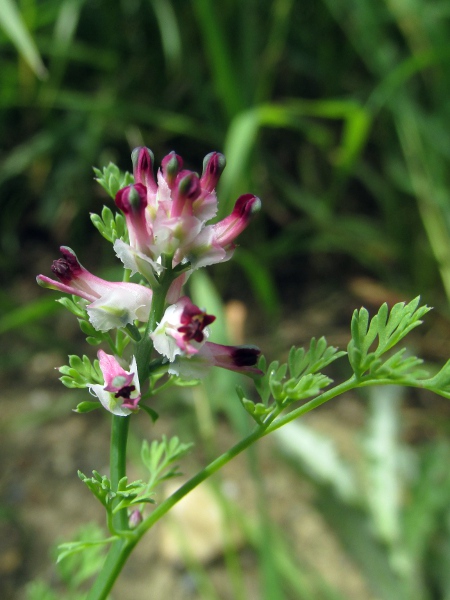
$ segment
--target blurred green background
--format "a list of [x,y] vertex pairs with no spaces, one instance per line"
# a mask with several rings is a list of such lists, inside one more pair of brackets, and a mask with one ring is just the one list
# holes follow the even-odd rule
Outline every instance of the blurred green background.
[[[1,376],[8,408],[2,435],[14,437],[18,430],[35,431],[29,421],[18,424],[9,389],[19,371],[27,372],[51,351],[72,352],[76,330],[66,324],[53,325],[57,306],[52,295],[34,287],[34,275],[48,272],[60,244],[71,245],[90,271],[120,278],[110,250],[90,225],[89,212],[99,212],[106,198],[93,179],[92,166],[102,167],[113,160],[122,170],[131,169],[130,152],[137,144],[151,147],[158,163],[172,149],[185,158],[188,167],[200,171],[203,156],[214,149],[224,152],[228,162],[219,189],[222,215],[229,213],[237,196],[247,191],[260,195],[264,208],[242,237],[234,261],[210,270],[211,280],[200,276],[191,289],[201,305],[220,305],[236,298],[250,309],[248,330],[260,337],[264,352],[285,351],[284,343],[306,343],[305,337],[329,333],[312,327],[327,325],[344,347],[346,338],[339,329],[360,302],[371,308],[385,300],[409,299],[420,293],[439,315],[423,340],[416,341],[430,361],[448,358],[450,279],[450,69],[450,2],[444,0],[211,0],[0,0],[0,266],[3,284],[0,291]],[[370,399],[362,413],[356,412],[354,434],[369,452],[354,451],[355,492],[341,495],[339,451],[328,458],[327,478],[308,456],[319,454],[320,440],[313,438],[309,452],[289,447],[290,460],[279,457],[290,474],[300,472],[314,491],[315,506],[356,568],[368,596],[328,583],[287,548],[277,525],[241,528],[255,553],[262,587],[252,597],[240,571],[238,550],[230,550],[225,561],[233,591],[229,597],[213,586],[205,566],[190,562],[197,598],[361,598],[450,599],[450,491],[448,430],[450,415],[445,404],[415,396],[387,403]],[[199,436],[207,449],[225,412],[237,432],[248,425],[226,403],[236,381],[221,378],[222,396],[209,417],[207,431],[197,406]],[[37,422],[67,418],[67,407],[42,410],[38,402]],[[34,572],[22,567],[4,571],[11,590]],[[9,474],[1,485],[6,525],[11,526],[11,495]],[[256,457],[249,475],[260,497],[265,474]],[[267,506],[259,507],[257,522],[267,524]],[[51,598],[51,591],[35,588],[33,598]],[[298,337],[281,334],[301,322]],[[45,386],[38,376],[29,386]],[[274,551],[269,555],[267,541],[272,539]]]

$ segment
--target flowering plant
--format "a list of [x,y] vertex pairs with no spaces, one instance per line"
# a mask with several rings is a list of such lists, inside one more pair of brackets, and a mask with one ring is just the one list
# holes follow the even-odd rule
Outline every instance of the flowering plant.
[[[87,357],[70,356],[68,365],[60,367],[62,384],[72,388],[86,388],[93,398],[79,403],[75,411],[82,414],[102,407],[112,415],[110,471],[109,478],[93,470],[93,477],[79,476],[105,508],[110,537],[92,542],[68,543],[60,546],[60,560],[93,544],[109,544],[107,558],[87,597],[91,600],[106,598],[129,555],[144,534],[186,494],[259,439],[327,401],[351,389],[376,385],[394,384],[427,388],[450,399],[450,361],[432,378],[420,367],[422,360],[405,354],[405,349],[384,356],[419,324],[430,308],[419,305],[419,298],[395,305],[390,312],[385,303],[371,320],[365,308],[354,312],[351,327],[351,339],[346,352],[327,345],[325,338],[311,340],[309,348],[292,348],[285,364],[274,361],[268,365],[256,346],[225,346],[208,341],[209,327],[216,318],[184,294],[183,287],[195,269],[228,260],[233,256],[237,236],[245,229],[261,204],[255,195],[245,194],[238,198],[230,215],[211,224],[217,213],[216,185],[225,166],[225,158],[215,151],[205,157],[201,176],[183,168],[182,158],[173,152],[164,157],[155,178],[153,153],[147,148],[137,148],[132,152],[133,176],[123,174],[113,165],[96,172],[98,181],[114,199],[119,212],[115,214],[105,206],[101,216],[92,215],[92,222],[113,247],[124,268],[123,281],[110,282],[95,276],[82,266],[71,248],[61,247],[61,258],[54,261],[51,269],[56,279],[41,274],[36,279],[41,286],[70,294],[58,300],[77,317],[89,344],[102,346],[93,362]],[[170,386],[196,383],[214,366],[244,374],[254,380],[255,392],[250,395],[242,386],[237,388],[237,400],[254,421],[255,427],[250,434],[191,478],[171,496],[152,509],[154,489],[163,480],[178,474],[175,464],[190,448],[175,438],[152,444],[143,441],[142,458],[150,474],[149,480],[129,483],[126,474],[127,436],[132,415],[143,409],[155,420],[155,410],[149,403],[158,392]],[[353,372],[348,380],[336,385],[321,371],[335,360],[347,355]]]

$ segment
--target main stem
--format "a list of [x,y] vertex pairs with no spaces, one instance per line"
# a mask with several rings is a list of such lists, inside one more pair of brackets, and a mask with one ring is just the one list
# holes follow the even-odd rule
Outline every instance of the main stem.
[[[106,598],[122,568],[123,565],[133,547],[128,539],[120,538],[112,544],[102,569],[98,577],[88,595],[86,600],[102,600]],[[130,418],[128,417],[113,415],[112,420],[110,452],[110,477],[112,489],[117,489],[119,481],[126,475],[126,451]],[[129,529],[128,522],[127,509],[119,510],[114,516],[112,520],[115,531],[123,531]]]
[[[119,538],[112,544],[102,568],[88,595],[86,600],[105,600],[111,590],[127,559],[140,537],[137,533],[129,530],[127,509],[122,509],[113,516],[112,523],[115,531],[128,531],[128,536]],[[146,329],[141,340],[136,346],[136,358],[139,380],[142,387],[149,375],[149,364],[153,348],[153,344],[149,334],[154,330],[164,313],[167,292],[174,278],[169,262],[159,285],[154,289],[149,319]],[[112,490],[116,490],[119,482],[126,474],[126,457],[127,441],[130,417],[126,417],[113,415],[111,435],[110,454],[110,477]]]

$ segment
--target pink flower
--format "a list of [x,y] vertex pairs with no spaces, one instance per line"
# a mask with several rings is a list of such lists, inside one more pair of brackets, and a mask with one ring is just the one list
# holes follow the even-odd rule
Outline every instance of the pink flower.
[[98,357],[105,385],[97,384],[88,385],[89,390],[93,395],[97,396],[102,405],[110,412],[116,415],[122,416],[126,416],[133,412],[136,412],[141,397],[139,380],[137,374],[136,359],[133,357],[130,367],[130,371],[125,371],[113,355],[106,354],[103,350],[99,350]]
[[187,379],[199,379],[203,378],[207,375],[209,368],[215,366],[248,375],[263,375],[262,371],[255,366],[261,354],[260,349],[255,346],[248,345],[242,346],[229,346],[206,342],[196,354],[190,357],[181,355],[177,356],[173,362],[169,366],[168,372]]
[[85,269],[79,262],[74,252],[70,248],[62,246],[60,250],[63,257],[53,262],[52,271],[59,278],[59,282],[40,274],[37,278],[38,285],[78,296],[88,301],[87,310],[91,322],[95,329],[102,331],[123,327],[137,320],[144,322],[148,320],[152,296],[152,291],[145,286],[126,282],[110,282],[97,277]]
[[161,259],[163,255],[172,256],[173,266],[189,261],[192,269],[230,259],[234,249],[233,241],[247,226],[251,216],[260,206],[260,200],[255,196],[247,194],[239,198],[231,215],[215,225],[204,225],[217,214],[217,201],[215,187],[225,166],[225,157],[217,152],[210,153],[204,158],[203,172],[200,178],[195,172],[183,169],[183,159],[173,152],[163,158],[156,180],[153,171],[153,155],[149,149],[143,147],[134,149],[132,155],[135,183],[118,191],[115,204],[124,212],[130,234],[130,245],[118,239],[114,245],[116,253],[126,267],[145,276],[152,285],[161,270]]
[[216,366],[246,374],[263,374],[255,366],[260,355],[260,350],[254,346],[225,346],[206,341],[209,334],[207,326],[215,320],[214,316],[208,314],[192,303],[188,297],[183,297],[176,303],[167,308],[161,321],[151,336],[156,350],[170,361],[168,372],[182,377],[198,379],[205,376],[210,367]]
[[167,308],[161,321],[150,336],[153,341],[155,349],[171,361],[178,355],[182,354],[186,356],[191,356],[197,353],[205,342],[209,334],[207,326],[215,320],[214,316],[208,314],[192,303],[190,299],[185,296],[172,305]]

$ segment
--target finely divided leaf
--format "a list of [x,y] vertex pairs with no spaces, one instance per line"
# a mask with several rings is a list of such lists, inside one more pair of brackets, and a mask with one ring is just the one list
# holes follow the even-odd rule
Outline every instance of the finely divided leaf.
[[[348,346],[349,361],[357,377],[361,378],[364,374],[376,375],[383,378],[381,367],[385,364],[385,371],[390,373],[390,377],[397,379],[401,378],[408,370],[411,377],[412,371],[420,362],[418,358],[403,359],[401,354],[394,355],[398,358],[386,362],[380,359],[382,355],[393,347],[413,329],[422,323],[421,318],[431,309],[427,306],[419,307],[420,296],[407,304],[403,302],[395,304],[390,312],[386,303],[381,306],[377,314],[369,321],[369,312],[364,308],[355,311],[352,318],[351,330],[352,338]],[[376,342],[378,337],[378,344],[373,347]],[[422,371],[418,372],[423,375]]]

